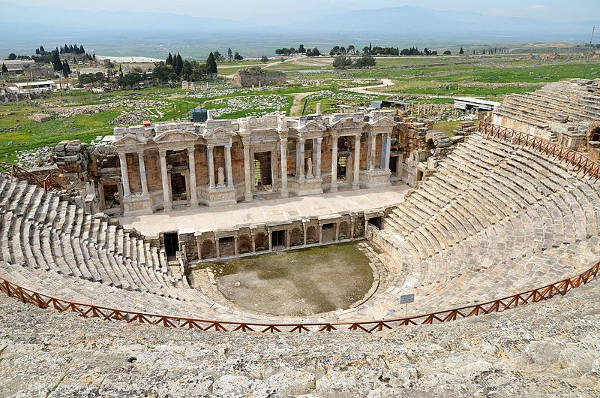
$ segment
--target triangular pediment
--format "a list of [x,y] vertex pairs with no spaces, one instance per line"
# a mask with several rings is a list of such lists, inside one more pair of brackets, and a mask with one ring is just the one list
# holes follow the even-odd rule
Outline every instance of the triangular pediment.
[[395,126],[396,123],[392,117],[384,117],[369,123],[370,126],[375,127],[391,127]]
[[356,120],[352,117],[349,117],[338,120],[331,125],[331,128],[335,130],[348,129],[353,129],[360,128],[362,127],[362,123]]
[[214,140],[219,140],[228,139],[232,137],[235,133],[222,127],[218,127],[214,129],[207,129],[203,136],[207,139]]
[[114,142],[114,144],[118,146],[131,145],[137,145],[142,143],[144,142],[141,142],[137,139],[136,134],[130,133],[129,133]]
[[188,142],[193,142],[197,140],[198,136],[194,133],[183,130],[170,130],[159,134],[154,138],[154,142],[159,143],[167,143]]
[[325,130],[325,126],[323,124],[313,120],[309,120],[306,124],[299,126],[298,131],[301,132],[321,132]]

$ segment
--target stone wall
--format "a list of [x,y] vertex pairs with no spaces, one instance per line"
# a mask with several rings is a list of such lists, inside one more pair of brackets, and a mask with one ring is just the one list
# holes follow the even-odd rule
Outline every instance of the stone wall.
[[286,82],[286,77],[284,73],[279,71],[265,71],[258,67],[252,67],[236,72],[233,79],[236,85],[242,87],[257,87],[277,85],[284,85]]

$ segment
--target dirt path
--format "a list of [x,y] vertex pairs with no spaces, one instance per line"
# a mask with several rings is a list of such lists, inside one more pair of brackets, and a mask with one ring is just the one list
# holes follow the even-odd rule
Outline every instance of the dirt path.
[[363,94],[378,95],[384,95],[388,96],[395,95],[392,93],[387,93],[383,92],[371,91],[371,89],[382,87],[386,87],[394,85],[393,81],[390,79],[381,79],[382,83],[378,85],[347,88],[343,89],[347,91]]
[[290,116],[301,116],[302,111],[303,107],[303,102],[305,98],[312,94],[315,94],[312,92],[305,92],[303,93],[298,93],[294,94],[293,104],[292,105],[290,109]]

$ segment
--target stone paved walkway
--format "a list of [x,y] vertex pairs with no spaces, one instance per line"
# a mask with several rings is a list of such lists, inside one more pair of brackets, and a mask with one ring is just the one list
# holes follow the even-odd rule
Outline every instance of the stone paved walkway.
[[282,199],[256,200],[252,202],[220,207],[201,207],[193,210],[187,208],[166,213],[160,212],[150,215],[121,217],[120,221],[125,228],[134,228],[146,236],[155,236],[164,231],[177,231],[181,233],[233,229],[236,225],[249,224],[256,224],[268,222],[284,222],[302,217],[322,216],[351,211],[365,211],[395,205],[400,203],[409,187],[405,185],[399,185],[381,188],[367,189],[356,191],[346,191],[313,196],[293,197]]

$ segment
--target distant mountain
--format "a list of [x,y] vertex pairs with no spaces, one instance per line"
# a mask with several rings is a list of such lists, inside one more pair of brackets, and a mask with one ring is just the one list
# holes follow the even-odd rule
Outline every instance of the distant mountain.
[[325,50],[336,44],[346,43],[384,45],[397,47],[466,44],[520,43],[534,41],[562,41],[581,42],[589,40],[591,23],[549,22],[526,18],[494,17],[473,13],[435,10],[409,6],[341,12],[329,15],[310,13],[302,15],[256,18],[244,22],[221,19],[195,17],[165,13],[65,10],[48,7],[28,7],[0,0],[0,57],[13,51],[30,55],[36,47],[42,44],[49,47],[66,43],[84,43],[86,48],[103,55],[134,55],[162,57],[169,51],[179,51],[189,56],[205,57],[210,50],[236,48],[245,56],[271,55],[277,47],[304,44],[308,47],[318,47]]
[[87,35],[133,33],[137,36],[149,33],[153,35],[192,33],[224,32],[251,27],[246,23],[221,19],[193,17],[166,13],[103,11],[70,10],[45,7],[28,7],[6,2],[0,1],[0,35],[8,34],[3,39],[13,38],[18,40],[19,35],[31,36],[40,34],[49,35]]
[[559,21],[550,22],[528,18],[504,17],[487,16],[473,12],[469,13],[448,11],[442,11],[410,6],[350,11],[308,19],[298,19],[296,24],[292,24],[288,21],[279,25],[303,30],[316,29],[322,32],[368,32],[376,34],[417,35],[427,36],[449,34],[453,37],[461,37],[473,35],[479,36],[517,36],[522,40],[530,40],[538,36],[554,35],[560,37],[572,35],[588,34],[593,24],[577,23],[567,23]]

